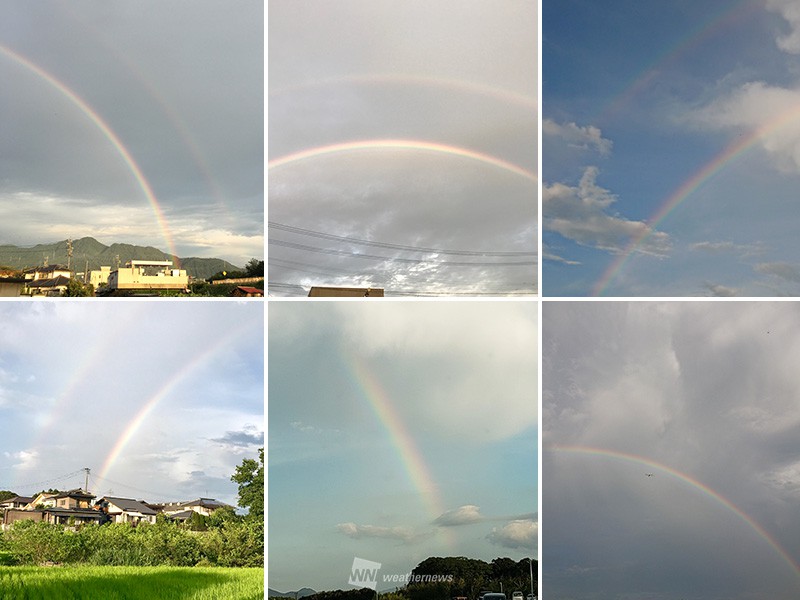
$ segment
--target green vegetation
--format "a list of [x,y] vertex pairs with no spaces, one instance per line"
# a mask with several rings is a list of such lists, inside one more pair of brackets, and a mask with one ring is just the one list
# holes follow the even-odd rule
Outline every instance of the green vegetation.
[[134,527],[128,524],[83,525],[73,529],[48,523],[25,520],[15,522],[11,528],[0,536],[0,551],[7,553],[6,564],[36,565],[46,563],[71,564],[86,563],[96,565],[127,566],[194,566],[263,567],[263,523],[231,514],[226,517],[210,518],[202,531],[193,530],[191,523],[184,525],[171,522],[162,517],[154,524],[144,523]]
[[263,522],[264,512],[264,448],[260,448],[259,453],[259,461],[252,459],[244,459],[241,465],[237,466],[231,480],[239,485],[239,506],[249,509],[248,516]]
[[69,297],[87,297],[94,296],[94,290],[92,284],[85,284],[75,278],[71,278],[63,295]]
[[264,568],[245,569],[153,567],[106,567],[80,566],[76,567],[0,567],[0,600],[48,600],[55,598],[82,600],[260,600],[264,597]]

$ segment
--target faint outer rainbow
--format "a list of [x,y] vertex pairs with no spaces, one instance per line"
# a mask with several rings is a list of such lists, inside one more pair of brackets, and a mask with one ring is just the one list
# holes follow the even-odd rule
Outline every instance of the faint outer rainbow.
[[[421,497],[431,520],[435,520],[446,511],[438,487],[433,478],[421,452],[401,417],[378,378],[372,373],[364,360],[352,351],[342,356],[352,381],[362,393],[379,421],[388,433],[408,476],[411,483]],[[451,535],[447,527],[441,528],[448,544],[452,545]]]
[[547,451],[607,457],[632,462],[656,469],[690,485],[723,506],[745,522],[774,549],[799,578],[800,576],[800,567],[780,544],[752,518],[730,501],[711,488],[684,473],[658,462],[641,456],[613,450],[593,447],[562,445],[550,445],[544,448]]
[[592,295],[596,296],[601,295],[639,245],[645,240],[666,217],[707,181],[722,170],[730,163],[751,149],[761,140],[800,117],[800,106],[795,105],[784,111],[743,137],[730,144],[721,152],[704,165],[674,191],[661,205],[653,216],[646,221],[647,226],[642,233],[633,238],[626,248],[608,267],[592,289]]
[[508,89],[472,81],[410,74],[406,73],[369,73],[367,74],[354,74],[337,77],[322,78],[273,89],[269,89],[269,95],[273,97],[317,87],[341,84],[374,85],[391,85],[437,87],[489,97],[510,104],[515,104],[525,109],[535,111],[537,107],[537,98]]
[[126,424],[103,463],[99,473],[99,478],[105,478],[127,445],[156,406],[170,394],[175,388],[180,383],[189,375],[240,334],[250,323],[243,319],[242,323],[185,364],[168,379],[153,395],[148,398],[130,421]]
[[74,105],[95,125],[114,147],[125,163],[153,209],[158,224],[168,248],[169,253],[174,256],[177,262],[177,252],[165,217],[152,188],[128,150],[116,134],[97,112],[73,91],[62,82],[30,60],[0,43],[0,53],[32,72],[57,90]]
[[662,52],[624,86],[622,90],[613,96],[606,105],[593,120],[597,124],[601,125],[609,118],[614,116],[623,109],[632,98],[643,90],[660,75],[662,69],[680,58],[693,48],[746,17],[752,12],[761,8],[760,4],[748,2],[750,0],[731,0],[729,4],[725,5]]
[[535,174],[513,163],[482,153],[456,146],[419,140],[393,139],[374,139],[353,141],[317,147],[304,150],[275,159],[268,163],[268,168],[273,169],[293,163],[326,155],[349,152],[381,150],[399,150],[420,151],[438,153],[474,160],[518,175],[535,183],[539,181]]

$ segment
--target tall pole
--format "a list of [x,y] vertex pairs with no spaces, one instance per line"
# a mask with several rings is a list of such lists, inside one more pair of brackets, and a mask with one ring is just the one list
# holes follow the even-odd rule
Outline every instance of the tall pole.
[[85,474],[85,484],[84,491],[88,493],[88,479],[90,471],[90,468],[84,468]]
[[529,558],[530,573],[531,591],[531,597],[534,598],[536,597],[535,593],[534,593],[533,574],[532,558]]

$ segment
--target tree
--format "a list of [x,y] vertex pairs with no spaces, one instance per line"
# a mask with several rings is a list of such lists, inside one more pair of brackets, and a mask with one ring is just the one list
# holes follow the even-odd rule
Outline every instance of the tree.
[[264,448],[260,448],[259,453],[259,461],[249,458],[243,459],[241,465],[237,466],[234,474],[230,479],[239,485],[239,507],[248,508],[248,516],[263,521],[264,513]]
[[89,284],[84,284],[77,279],[71,278],[68,283],[63,295],[69,297],[85,297],[94,295],[93,287]]
[[0,501],[4,501],[17,496],[15,492],[7,490],[1,490],[0,493]]
[[248,277],[264,276],[264,260],[259,261],[257,258],[252,258],[246,265],[245,267]]

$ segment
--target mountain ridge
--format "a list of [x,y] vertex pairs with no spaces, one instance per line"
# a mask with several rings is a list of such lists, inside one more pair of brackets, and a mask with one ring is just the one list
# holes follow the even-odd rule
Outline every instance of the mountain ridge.
[[[88,270],[96,270],[103,266],[115,266],[117,255],[121,266],[131,260],[169,260],[185,269],[189,275],[195,278],[204,279],[221,271],[235,271],[244,269],[223,259],[192,257],[180,258],[162,251],[152,246],[140,246],[131,244],[116,242],[108,246],[91,237],[87,236],[72,241],[72,267],[74,271],[83,272],[88,265]],[[47,244],[39,244],[29,247],[16,246],[11,244],[0,244],[0,265],[20,270],[33,267],[42,266],[46,256],[48,264],[67,264],[67,239]]]

